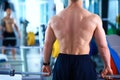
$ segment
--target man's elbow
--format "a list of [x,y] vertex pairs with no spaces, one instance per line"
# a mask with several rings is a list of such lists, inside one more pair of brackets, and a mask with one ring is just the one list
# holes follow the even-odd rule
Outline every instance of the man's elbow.
[[100,51],[104,51],[108,50],[108,46],[106,45],[99,45],[98,48]]

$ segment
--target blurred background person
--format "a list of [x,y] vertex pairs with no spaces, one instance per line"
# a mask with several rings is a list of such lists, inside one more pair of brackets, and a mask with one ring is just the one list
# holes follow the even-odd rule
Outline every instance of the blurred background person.
[[[19,39],[20,37],[20,33],[18,29],[18,26],[16,24],[14,19],[12,18],[11,17],[11,12],[12,12],[11,8],[7,7],[9,8],[6,8],[5,12],[6,10],[6,16],[2,19],[1,23],[2,29],[2,33],[3,31],[2,36],[3,40],[2,45],[3,46],[2,53],[5,54],[5,47],[10,47],[8,46],[12,47],[15,47],[16,45],[16,37],[14,31],[14,26],[18,34]],[[15,56],[16,52],[15,48],[13,48],[11,49],[12,53],[13,59],[17,59],[16,58]]]

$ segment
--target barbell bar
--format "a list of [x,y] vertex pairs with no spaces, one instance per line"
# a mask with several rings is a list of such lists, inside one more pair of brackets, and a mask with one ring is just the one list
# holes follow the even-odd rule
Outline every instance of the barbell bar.
[[0,74],[3,75],[7,75],[14,76],[15,74],[26,75],[47,75],[49,73],[39,72],[17,72],[13,69],[14,70],[0,70]]
[[[120,75],[107,75],[103,78],[106,79],[117,79],[118,80],[119,79],[120,80]],[[103,79],[101,75],[97,75],[97,77]]]
[[0,47],[0,49],[14,49],[12,48],[17,49],[29,49],[38,48],[39,49],[43,47],[37,46],[17,46],[15,47]]
[[[14,76],[15,74],[26,75],[47,75],[49,73],[39,72],[17,72],[13,69],[8,69],[6,70],[0,70],[0,74],[3,75],[7,75]],[[106,79],[120,79],[120,75],[107,75],[103,78]],[[100,79],[101,78],[102,79],[101,75],[96,76]]]

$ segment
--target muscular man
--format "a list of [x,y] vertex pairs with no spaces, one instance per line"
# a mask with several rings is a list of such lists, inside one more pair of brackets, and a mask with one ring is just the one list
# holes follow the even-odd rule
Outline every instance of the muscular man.
[[110,64],[110,53],[107,45],[106,38],[102,25],[102,21],[101,21],[100,17],[87,11],[88,10],[83,9],[82,4],[82,0],[69,0],[70,2],[69,6],[57,15],[52,18],[49,22],[46,32],[45,37],[44,53],[44,57],[43,61],[44,61],[42,69],[44,69],[41,71],[46,72],[50,74],[44,76],[49,76],[51,73],[50,67],[49,65],[52,47],[53,43],[57,38],[60,44],[60,53],[55,64],[55,66],[53,72],[53,80],[96,80],[97,78],[95,69],[89,55],[90,47],[90,42],[92,38],[93,37],[94,37],[98,46],[99,51],[104,62],[104,68],[101,74],[102,76],[103,77],[108,74],[112,74],[112,70]]
[[[5,49],[4,48],[9,46],[14,47],[15,47],[16,43],[16,41],[15,37],[16,39],[13,27],[15,27],[18,33],[18,37],[20,38],[20,34],[17,26],[13,18],[11,18],[11,10],[12,9],[8,8],[6,10],[6,15],[2,20],[1,27],[2,25],[3,33],[3,46],[2,53],[5,54]],[[14,48],[12,48],[12,53],[14,60],[15,58],[15,54],[16,52]]]

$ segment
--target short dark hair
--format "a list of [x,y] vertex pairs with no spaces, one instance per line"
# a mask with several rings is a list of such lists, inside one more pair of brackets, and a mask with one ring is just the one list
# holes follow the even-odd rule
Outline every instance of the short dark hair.
[[70,0],[73,2],[79,1],[77,0]]
[[10,10],[15,11],[14,6],[13,4],[7,1],[5,1],[4,4],[4,11],[8,10],[6,9],[12,9]]

